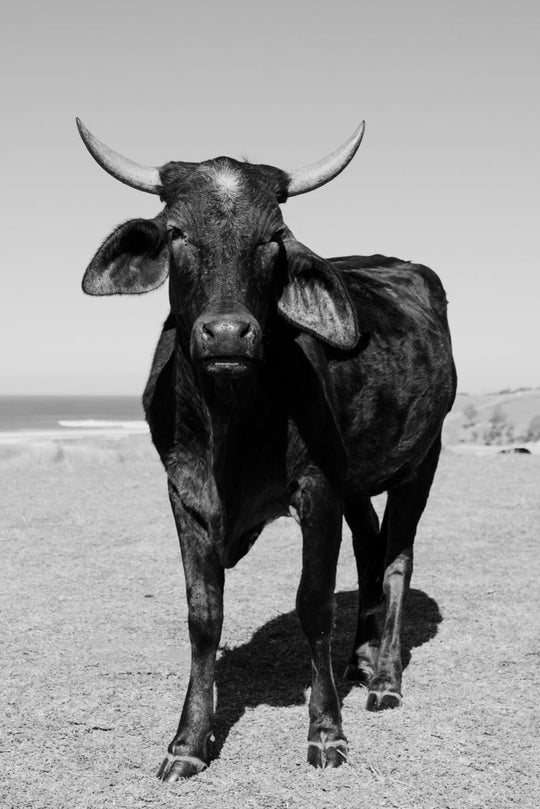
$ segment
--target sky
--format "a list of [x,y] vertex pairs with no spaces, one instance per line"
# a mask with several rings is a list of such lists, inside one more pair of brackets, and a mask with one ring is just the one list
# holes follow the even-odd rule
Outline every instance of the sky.
[[132,217],[154,217],[160,209],[158,198],[124,186],[100,169],[85,149],[74,126],[76,115],[103,141],[137,162],[156,166],[171,160],[203,160],[224,154],[293,170],[334,151],[364,118],[367,129],[359,152],[347,169],[329,185],[286,202],[284,218],[298,239],[322,256],[381,253],[426,264],[438,272],[447,291],[460,391],[476,393],[540,384],[539,150],[540,4],[532,1],[344,0],[316,3],[305,0],[152,1],[27,0],[3,5],[0,14],[0,71],[2,115],[2,238],[0,242],[0,394],[137,394],[142,391],[168,304],[166,286],[145,296],[87,298],[79,288],[83,272],[99,245],[116,225]]

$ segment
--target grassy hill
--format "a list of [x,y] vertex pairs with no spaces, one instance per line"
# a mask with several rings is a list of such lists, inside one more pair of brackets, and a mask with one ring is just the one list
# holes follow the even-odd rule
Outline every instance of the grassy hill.
[[445,444],[452,445],[461,443],[476,444],[513,445],[540,441],[540,388],[498,392],[481,395],[470,395],[463,393],[458,395],[452,411],[446,419],[443,436]]

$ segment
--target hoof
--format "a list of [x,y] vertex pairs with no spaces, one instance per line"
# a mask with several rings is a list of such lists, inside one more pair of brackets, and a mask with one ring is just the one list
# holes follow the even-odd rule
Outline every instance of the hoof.
[[319,768],[336,768],[347,762],[348,749],[346,740],[341,738],[329,740],[326,732],[320,732],[320,741],[308,741],[308,753],[307,760],[310,765]]
[[386,691],[379,692],[377,691],[369,691],[366,706],[367,711],[377,712],[389,709],[393,709],[400,707],[402,700],[401,696],[398,692]]
[[162,782],[174,782],[184,778],[190,778],[198,774],[207,768],[207,764],[197,757],[186,755],[177,755],[167,754],[158,771],[157,776]]

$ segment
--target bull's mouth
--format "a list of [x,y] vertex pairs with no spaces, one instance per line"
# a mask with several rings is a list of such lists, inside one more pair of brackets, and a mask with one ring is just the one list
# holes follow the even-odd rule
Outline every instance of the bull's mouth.
[[206,357],[201,363],[204,372],[212,376],[219,376],[231,378],[238,378],[247,375],[252,372],[254,365],[254,360],[246,357],[228,356]]

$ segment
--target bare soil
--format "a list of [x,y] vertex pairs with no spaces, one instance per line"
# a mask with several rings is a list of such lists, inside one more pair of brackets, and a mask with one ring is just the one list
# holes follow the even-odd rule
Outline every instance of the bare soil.
[[418,534],[415,573],[406,616],[403,708],[375,715],[365,711],[366,690],[340,683],[354,629],[356,579],[349,534],[345,529],[338,579],[334,660],[350,747],[349,764],[335,771],[316,771],[305,765],[307,722],[306,696],[310,673],[307,650],[293,611],[300,566],[300,536],[295,522],[283,519],[268,527],[251,552],[227,577],[226,617],[218,666],[216,731],[219,757],[196,779],[167,786],[154,777],[178,720],[190,669],[183,579],[175,531],[167,500],[164,474],[145,437],[120,445],[56,447],[12,454],[0,461],[2,569],[0,575],[2,650],[0,749],[0,806],[11,809],[133,807],[300,809],[387,807],[434,809],[536,807],[540,805],[538,734],[540,456],[466,457],[444,451],[432,495]]

